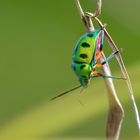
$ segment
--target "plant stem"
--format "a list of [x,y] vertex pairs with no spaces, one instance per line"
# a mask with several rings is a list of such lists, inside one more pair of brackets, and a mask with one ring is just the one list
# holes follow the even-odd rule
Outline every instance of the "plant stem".
[[[106,130],[106,136],[108,140],[118,140],[119,138],[121,127],[123,120],[124,112],[121,104],[117,96],[117,95],[112,79],[108,78],[107,79],[106,77],[105,82],[108,92],[108,99],[109,105],[108,116]],[[103,66],[103,71],[105,75],[110,75],[111,77],[111,72],[109,66],[109,64],[107,64]],[[104,53],[103,56],[101,59],[101,61],[104,60],[106,60]]]

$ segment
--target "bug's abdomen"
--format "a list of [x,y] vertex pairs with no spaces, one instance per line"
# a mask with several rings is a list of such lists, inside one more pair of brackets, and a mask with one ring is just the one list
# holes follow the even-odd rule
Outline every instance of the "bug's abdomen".
[[96,42],[99,35],[102,31],[103,30],[96,30],[96,31],[89,33],[86,34],[81,37],[77,43],[77,44],[74,51],[73,56],[73,61],[76,62],[84,62],[88,64],[91,64],[91,61],[93,61],[94,56],[96,48]]

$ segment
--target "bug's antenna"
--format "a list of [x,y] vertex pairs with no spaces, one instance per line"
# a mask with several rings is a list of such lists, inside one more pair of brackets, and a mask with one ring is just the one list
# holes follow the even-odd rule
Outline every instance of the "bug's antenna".
[[66,94],[79,88],[83,86],[82,85],[78,85],[80,86],[77,86],[62,93],[52,98],[51,101],[56,99],[57,98],[58,98]]

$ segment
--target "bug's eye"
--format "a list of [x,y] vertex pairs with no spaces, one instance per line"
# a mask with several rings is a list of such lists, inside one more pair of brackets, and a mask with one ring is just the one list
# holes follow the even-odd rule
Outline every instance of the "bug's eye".
[[88,79],[84,78],[84,76],[78,80],[80,81],[80,82],[83,87],[87,87],[89,82],[88,83]]

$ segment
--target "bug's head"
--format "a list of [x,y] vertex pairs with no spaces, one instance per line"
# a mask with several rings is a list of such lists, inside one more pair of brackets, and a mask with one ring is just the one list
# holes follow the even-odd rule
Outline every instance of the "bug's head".
[[85,87],[88,85],[91,73],[92,69],[90,65],[86,63],[82,62],[81,63],[75,62],[73,62],[72,65],[72,67],[76,75],[77,75],[82,86]]
[[87,87],[89,82],[89,79],[85,78],[83,78],[83,77],[79,79],[80,83],[83,87]]

